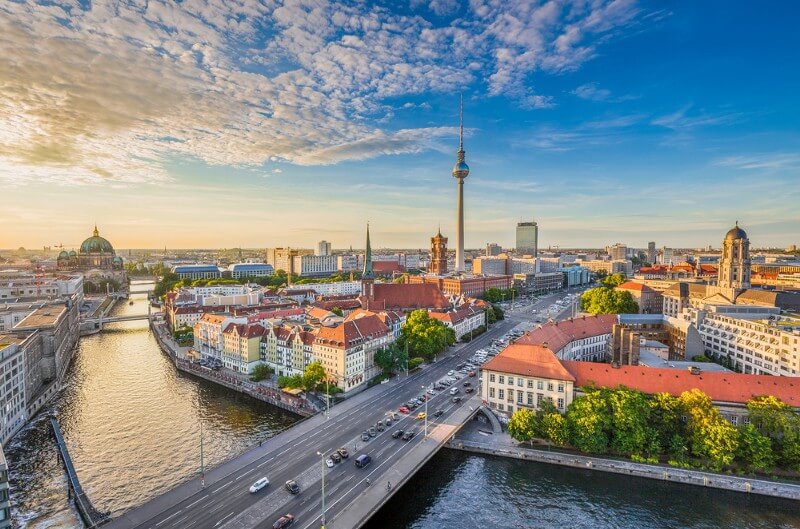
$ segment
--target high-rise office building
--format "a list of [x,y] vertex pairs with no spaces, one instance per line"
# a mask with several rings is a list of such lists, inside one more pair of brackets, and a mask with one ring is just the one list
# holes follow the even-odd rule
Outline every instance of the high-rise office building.
[[628,248],[625,244],[617,243],[612,246],[607,248],[607,250],[610,256],[611,260],[623,260],[627,259]]
[[528,222],[521,222],[517,224],[516,231],[516,253],[519,255],[530,255],[536,258],[538,251],[538,224],[534,221]]
[[501,246],[495,243],[487,243],[486,247],[486,251],[485,255],[488,256],[496,256],[501,254],[502,250]]
[[318,243],[317,248],[315,255],[320,256],[327,256],[331,255],[331,243],[323,240]]
[[648,242],[647,255],[647,261],[651,264],[655,264],[657,256],[656,246],[655,242],[651,241],[652,242]]

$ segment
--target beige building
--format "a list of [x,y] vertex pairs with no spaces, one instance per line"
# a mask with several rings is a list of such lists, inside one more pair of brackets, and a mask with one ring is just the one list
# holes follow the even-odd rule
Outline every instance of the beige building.
[[559,411],[564,412],[573,399],[575,378],[562,365],[550,349],[545,346],[515,343],[505,348],[502,352],[482,367],[481,397],[493,410],[510,415],[521,408],[538,409],[544,400],[551,400]]
[[617,286],[616,290],[629,292],[638,305],[640,314],[652,314],[661,313],[663,309],[663,298],[661,293],[639,281],[627,281]]
[[223,332],[223,349],[222,360],[225,367],[241,373],[250,373],[260,360],[260,348],[261,338],[265,331],[264,327],[258,324],[242,324],[230,323]]

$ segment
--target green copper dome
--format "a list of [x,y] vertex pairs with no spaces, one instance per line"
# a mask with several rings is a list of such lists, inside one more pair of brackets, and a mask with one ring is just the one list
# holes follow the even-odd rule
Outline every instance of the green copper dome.
[[80,253],[105,253],[114,254],[113,246],[104,238],[99,236],[99,232],[96,225],[92,237],[88,238],[81,244]]

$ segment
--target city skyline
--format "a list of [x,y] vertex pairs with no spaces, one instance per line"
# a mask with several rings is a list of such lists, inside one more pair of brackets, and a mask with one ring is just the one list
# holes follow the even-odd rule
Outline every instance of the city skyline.
[[535,219],[540,224],[540,247],[601,247],[618,241],[632,246],[717,247],[720,235],[739,219],[756,247],[796,245],[800,226],[800,156],[797,56],[798,39],[783,6],[781,16],[740,3],[662,8],[655,2],[601,2],[590,7],[479,2],[436,2],[395,10],[367,5],[257,7],[245,2],[204,10],[152,2],[143,14],[124,2],[115,14],[96,4],[91,11],[13,4],[0,8],[0,43],[15,52],[0,58],[9,89],[0,94],[0,180],[5,196],[0,247],[76,246],[95,225],[119,248],[312,247],[323,238],[338,248],[363,246],[363,222],[370,220],[376,247],[424,248],[440,224],[444,235],[456,239],[456,198],[450,171],[458,146],[458,93],[463,90],[471,173],[465,192],[465,247],[478,248],[492,241],[511,248],[517,221]]

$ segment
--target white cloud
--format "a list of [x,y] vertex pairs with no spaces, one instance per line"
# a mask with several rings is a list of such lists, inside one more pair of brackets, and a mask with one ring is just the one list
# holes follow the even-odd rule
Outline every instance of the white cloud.
[[163,162],[174,155],[191,157],[213,165],[258,166],[269,160],[301,164],[322,164],[437,148],[442,137],[454,133],[449,127],[390,130],[393,108],[384,102],[389,98],[460,90],[485,82],[488,95],[512,97],[530,109],[554,106],[553,97],[534,92],[528,77],[538,71],[555,73],[577,68],[596,53],[597,40],[630,23],[639,13],[630,1],[596,1],[565,6],[553,1],[538,6],[526,1],[470,0],[468,8],[450,0],[432,0],[428,9],[440,16],[458,16],[446,25],[434,25],[421,16],[396,14],[383,7],[312,0],[188,0],[178,3],[166,0],[75,3],[28,2],[0,4],[0,179],[8,182],[49,181],[66,184],[125,183],[169,180]]
[[714,165],[733,168],[743,170],[756,170],[769,171],[800,167],[800,155],[793,153],[768,153],[764,154],[742,155],[729,156],[716,161]]
[[611,96],[611,90],[599,88],[596,84],[592,83],[579,86],[571,93],[582,99],[597,101],[607,101]]

